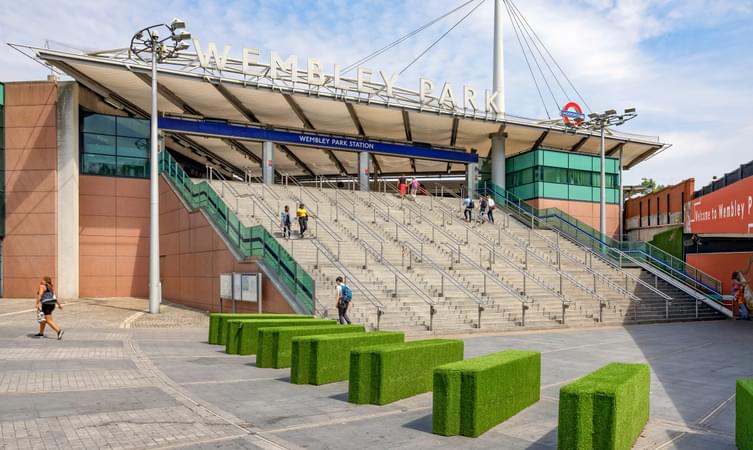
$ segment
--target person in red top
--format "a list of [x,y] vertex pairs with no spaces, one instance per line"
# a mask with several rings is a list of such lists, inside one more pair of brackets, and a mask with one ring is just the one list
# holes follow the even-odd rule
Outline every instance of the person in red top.
[[733,302],[737,305],[740,313],[740,318],[744,320],[748,320],[749,316],[749,312],[746,306],[744,296],[744,291],[745,287],[743,282],[741,281],[741,277],[739,272],[733,272],[731,282],[731,291],[734,298]]

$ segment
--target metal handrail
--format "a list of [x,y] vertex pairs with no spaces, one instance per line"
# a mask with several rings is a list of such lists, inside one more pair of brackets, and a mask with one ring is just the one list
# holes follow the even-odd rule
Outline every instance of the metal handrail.
[[282,177],[282,185],[290,192],[289,186],[289,182],[292,181],[295,186],[297,186],[299,191],[297,199],[299,203],[304,203],[303,194],[309,195],[313,201],[316,206],[314,212],[318,214],[319,206],[319,197],[311,193],[308,188],[304,186],[293,176],[286,172],[281,172]]

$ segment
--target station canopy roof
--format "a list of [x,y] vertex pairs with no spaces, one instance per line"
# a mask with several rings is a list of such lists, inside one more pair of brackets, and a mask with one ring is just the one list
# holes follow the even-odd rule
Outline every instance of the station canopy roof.
[[[256,76],[233,69],[233,60],[221,71],[199,67],[197,56],[189,54],[170,64],[159,64],[158,108],[162,116],[217,121],[240,125],[298,131],[327,133],[354,138],[423,145],[476,153],[483,158],[488,156],[491,146],[490,135],[502,131],[506,134],[506,153],[507,157],[539,147],[591,154],[600,154],[600,137],[597,132],[567,127],[561,122],[533,120],[510,115],[460,109],[451,110],[418,102],[418,92],[397,88],[392,98],[381,95],[367,95],[347,87],[355,86],[356,80],[342,78],[345,88],[338,89],[268,78],[269,65],[255,64]],[[25,47],[36,58],[58,69],[101,96],[105,102],[139,116],[148,117],[151,103],[151,63],[132,58],[127,50],[81,54]],[[169,132],[167,146],[202,164],[210,161],[235,171],[259,170],[262,152],[259,141],[223,137]],[[279,172],[299,176],[357,174],[357,152],[286,144],[278,146],[275,165]],[[384,175],[405,173],[438,174],[463,173],[464,164],[443,161],[381,154],[372,154],[372,170]],[[624,168],[628,169],[667,148],[658,138],[606,131],[606,155],[616,157],[622,149]]]

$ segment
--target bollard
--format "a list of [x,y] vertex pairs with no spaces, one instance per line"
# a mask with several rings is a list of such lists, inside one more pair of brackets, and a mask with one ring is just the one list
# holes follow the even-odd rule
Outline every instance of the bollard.
[[430,305],[430,320],[429,331],[432,331],[433,329],[433,317],[435,313],[436,315],[436,310],[433,305]]

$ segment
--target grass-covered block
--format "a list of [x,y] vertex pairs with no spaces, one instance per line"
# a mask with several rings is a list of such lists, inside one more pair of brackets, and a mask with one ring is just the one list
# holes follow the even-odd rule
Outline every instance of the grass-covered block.
[[433,370],[433,403],[432,432],[445,436],[460,435],[471,437],[476,437],[495,426],[503,422],[539,400],[540,394],[541,357],[539,352],[509,350],[440,366]]
[[562,387],[560,391],[558,439],[558,449],[599,450],[624,450],[631,449],[649,418],[650,369],[647,364],[611,363],[585,376],[574,382]]
[[248,355],[252,355],[256,353],[258,338],[258,329],[263,328],[299,326],[336,325],[336,320],[314,319],[242,319],[228,321],[228,333],[226,345],[226,353],[231,354]]
[[260,328],[258,334],[256,366],[263,368],[286,368],[291,366],[292,342],[292,338],[300,336],[325,335],[364,332],[364,325],[352,325],[297,326],[291,327]]
[[312,318],[312,316],[293,314],[259,314],[245,313],[241,314],[231,313],[211,313],[209,319],[209,326],[208,343],[216,345],[225,345],[226,341],[227,320],[242,319],[277,319],[300,318],[298,319]]
[[404,332],[377,331],[365,333],[351,333],[339,335],[293,337],[292,344],[291,382],[295,384],[310,384],[319,385],[347,380],[349,375],[350,359],[350,353],[352,349],[369,345],[375,345],[393,343],[400,343],[404,341]]
[[455,340],[431,339],[427,340],[356,348],[351,351],[348,400],[353,403],[360,404],[368,403],[382,405],[432,390],[433,371],[438,366],[463,359],[464,349],[463,341]]
[[753,450],[753,379],[738,379],[736,383],[736,441],[737,447],[741,450]]

